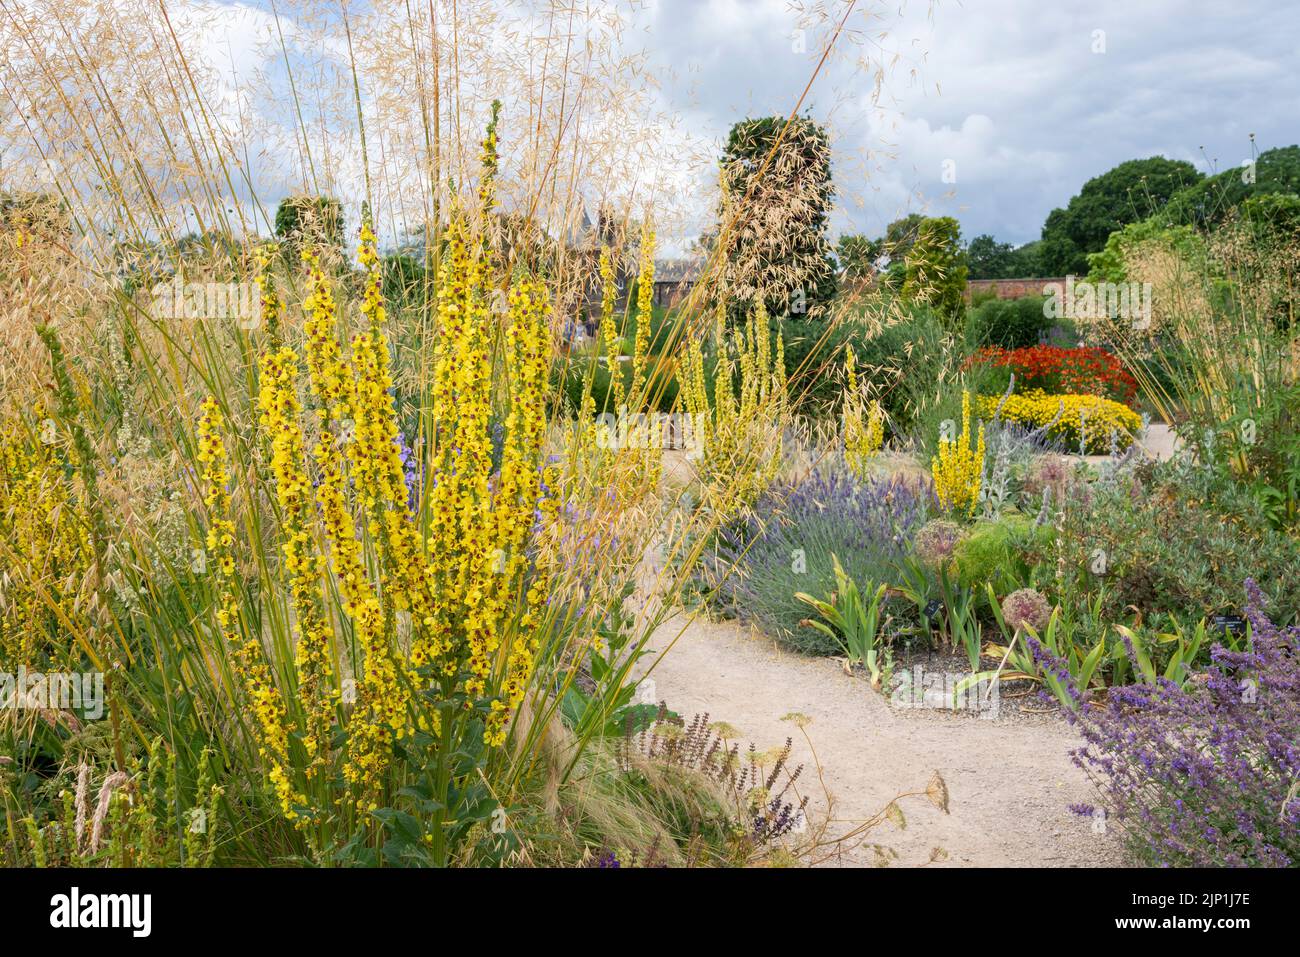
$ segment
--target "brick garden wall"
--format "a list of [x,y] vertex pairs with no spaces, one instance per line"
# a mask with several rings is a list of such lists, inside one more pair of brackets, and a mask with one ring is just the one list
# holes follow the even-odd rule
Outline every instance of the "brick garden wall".
[[998,299],[1010,299],[1033,295],[1043,295],[1044,286],[1050,283],[1065,284],[1066,277],[1048,278],[969,280],[965,296],[968,302],[974,293],[985,293],[989,290],[994,290]]

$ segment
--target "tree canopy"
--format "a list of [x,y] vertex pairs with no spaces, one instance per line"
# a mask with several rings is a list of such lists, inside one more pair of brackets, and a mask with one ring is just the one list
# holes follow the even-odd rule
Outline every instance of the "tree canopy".
[[1087,254],[1101,251],[1111,233],[1129,223],[1145,219],[1162,207],[1179,191],[1195,184],[1201,179],[1201,174],[1188,162],[1155,156],[1145,159],[1129,160],[1086,182],[1079,193],[1071,199],[1065,208],[1054,209],[1048,216],[1042,231],[1041,261],[1044,271],[1057,276],[1087,271]]

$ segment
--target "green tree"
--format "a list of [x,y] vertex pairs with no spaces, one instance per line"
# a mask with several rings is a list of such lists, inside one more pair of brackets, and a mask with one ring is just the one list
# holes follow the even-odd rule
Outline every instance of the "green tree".
[[1041,240],[1035,240],[1014,249],[1008,265],[1008,275],[1004,278],[1028,278],[1043,277],[1047,275],[1042,267],[1040,254]]
[[727,295],[746,313],[761,299],[771,316],[818,313],[837,293],[836,270],[827,231],[833,192],[829,139],[825,129],[809,117],[770,117],[740,121],[732,127],[721,160],[720,236],[726,244],[724,278]]
[[1164,206],[1177,192],[1200,181],[1201,175],[1190,163],[1157,156],[1144,159],[1127,161],[1086,182],[1078,195],[1073,197],[1064,209],[1054,209],[1048,216],[1043,229],[1040,257],[1044,271],[1054,275],[1081,273],[1087,269],[1086,254],[1101,251],[1111,233],[1125,225],[1148,217]]
[[1241,218],[1252,226],[1258,238],[1275,247],[1292,246],[1300,241],[1300,196],[1277,193],[1266,193],[1251,196],[1244,200],[1239,207]]
[[336,252],[341,258],[344,245],[344,220],[342,206],[339,200],[326,196],[295,195],[287,197],[280,202],[275,214],[275,233],[282,243],[287,253],[296,258],[304,242],[325,247]]
[[920,226],[917,237],[906,259],[906,270],[902,293],[905,299],[928,304],[942,318],[950,330],[959,325],[964,315],[964,294],[967,283],[967,266],[960,238],[960,228],[957,220],[951,217],[925,219]]
[[970,279],[995,279],[1012,278],[1011,268],[1014,257],[1015,247],[1009,243],[998,242],[991,235],[983,234],[972,239],[967,246],[966,252]]
[[870,276],[874,270],[874,264],[882,252],[882,240],[872,240],[861,234],[846,234],[839,237],[836,248],[836,256],[845,279],[860,279]]
[[1171,224],[1187,224],[1205,227],[1216,225],[1249,197],[1271,194],[1300,195],[1300,146],[1292,145],[1266,151],[1260,154],[1251,167],[1235,166],[1190,185],[1174,194],[1164,212],[1164,219]]
[[883,243],[883,251],[893,260],[901,263],[906,259],[919,234],[920,228],[927,218],[919,213],[912,213],[890,223],[887,227]]
[[1111,234],[1102,250],[1087,256],[1089,268],[1088,281],[1120,283],[1130,281],[1129,261],[1140,248],[1156,245],[1179,256],[1194,271],[1205,258],[1203,239],[1191,226],[1166,227],[1157,216],[1141,221],[1129,224]]

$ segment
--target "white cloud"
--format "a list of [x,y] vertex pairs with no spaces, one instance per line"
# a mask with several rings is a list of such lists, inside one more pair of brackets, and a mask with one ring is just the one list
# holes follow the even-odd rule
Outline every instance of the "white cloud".
[[[1050,208],[1066,204],[1086,180],[1128,159],[1160,154],[1205,165],[1200,147],[1223,168],[1249,156],[1249,133],[1254,132],[1262,150],[1296,141],[1292,112],[1300,90],[1294,63],[1300,36],[1300,7],[1257,0],[1141,3],[1107,0],[1065,7],[1034,0],[981,0],[977,3],[907,3],[887,47],[903,54],[879,110],[865,103],[870,84],[839,63],[820,78],[809,102],[814,116],[829,116],[837,143],[837,177],[843,207],[835,222],[843,228],[878,234],[889,220],[912,208],[959,217],[966,237],[985,232],[1016,243],[1035,239]],[[665,0],[655,5],[653,32],[645,41],[663,67],[691,65],[695,86],[690,115],[700,132],[720,143],[731,123],[745,115],[788,111],[810,74],[810,58],[790,55],[788,35],[794,20],[785,0],[740,3],[736,0]],[[956,161],[957,183],[942,182],[942,160]],[[1104,53],[1093,53],[1097,30],[1104,31]],[[836,105],[847,96],[859,109],[843,110]]]

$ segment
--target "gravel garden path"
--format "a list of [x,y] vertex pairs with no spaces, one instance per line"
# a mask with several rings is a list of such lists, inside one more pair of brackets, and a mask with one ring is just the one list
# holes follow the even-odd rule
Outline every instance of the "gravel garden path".
[[[1070,814],[1067,804],[1090,799],[1091,787],[1067,755],[1078,738],[1059,716],[1022,713],[1019,700],[1003,697],[999,717],[990,719],[932,709],[898,710],[860,676],[847,675],[839,661],[796,656],[760,634],[734,622],[681,617],[668,621],[653,635],[640,669],[654,680],[653,695],[688,721],[698,712],[734,727],[743,749],[751,740],[760,751],[780,747],[788,736],[794,739],[793,764],[804,763],[800,793],[810,795],[810,820],[825,819],[831,794],[831,833],[840,835],[879,812],[899,793],[923,791],[936,769],[946,781],[950,796],[948,815],[921,796],[902,801],[906,827],[888,821],[872,831],[868,841],[894,849],[894,866],[1111,866],[1122,863],[1114,835],[1094,833],[1092,821]],[[869,846],[841,850],[830,863],[867,866],[878,859]],[[783,717],[793,712],[811,719],[804,729],[816,751],[816,761],[798,726]],[[934,847],[947,852],[930,864]]]

